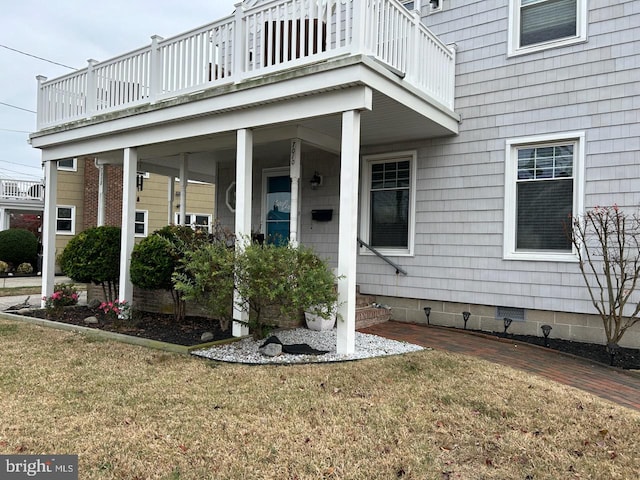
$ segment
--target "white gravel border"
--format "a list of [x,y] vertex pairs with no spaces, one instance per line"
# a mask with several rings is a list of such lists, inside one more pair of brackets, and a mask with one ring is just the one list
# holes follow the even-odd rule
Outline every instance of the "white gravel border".
[[310,330],[306,328],[276,331],[272,333],[284,344],[298,344],[305,343],[316,349],[329,351],[329,353],[321,355],[301,355],[283,354],[276,357],[267,357],[258,352],[259,347],[265,340],[255,341],[249,337],[236,342],[191,352],[193,355],[224,362],[255,364],[284,364],[307,363],[339,362],[399,354],[424,350],[423,347],[405,342],[396,341],[374,335],[355,332],[355,353],[348,355],[336,353],[336,329],[321,332]]

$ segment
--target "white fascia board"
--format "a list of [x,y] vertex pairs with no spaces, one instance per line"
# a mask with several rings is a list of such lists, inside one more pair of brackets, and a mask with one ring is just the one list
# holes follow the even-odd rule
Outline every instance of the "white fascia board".
[[[225,132],[246,128],[255,128],[265,125],[291,122],[308,118],[335,114],[350,110],[371,110],[373,93],[370,88],[363,86],[354,86],[348,88],[330,91],[263,105],[256,108],[248,108],[206,116],[193,117],[171,122],[152,124],[145,128],[111,128],[115,126],[111,121],[85,128],[103,130],[89,135],[91,138],[77,141],[79,131],[69,131],[51,135],[45,144],[45,137],[40,137],[34,147],[43,149],[42,158],[46,161],[69,157],[73,151],[73,156],[89,155],[99,152],[123,149],[129,146],[145,145]],[[120,119],[129,123],[130,118]]]

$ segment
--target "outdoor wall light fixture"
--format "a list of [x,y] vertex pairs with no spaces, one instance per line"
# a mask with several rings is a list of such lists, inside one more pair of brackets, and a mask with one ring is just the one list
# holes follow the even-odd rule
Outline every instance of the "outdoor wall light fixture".
[[471,313],[467,311],[463,311],[462,314],[463,315],[464,327],[465,331],[467,328],[467,322],[471,314]]
[[424,311],[427,318],[427,324],[429,327],[430,323],[430,319],[431,307],[424,307]]
[[504,333],[505,337],[507,335],[507,331],[512,322],[512,319],[507,317],[504,317],[503,321],[504,323]]
[[320,186],[322,186],[323,182],[323,177],[316,171],[310,181],[311,189],[315,190]]
[[545,340],[545,346],[548,347],[549,347],[548,338],[552,328],[550,325],[546,325],[546,324],[541,326]]

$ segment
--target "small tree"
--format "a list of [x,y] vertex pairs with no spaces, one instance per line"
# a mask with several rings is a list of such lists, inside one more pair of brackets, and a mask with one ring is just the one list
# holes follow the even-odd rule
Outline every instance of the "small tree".
[[198,249],[209,242],[209,237],[207,233],[202,231],[195,231],[187,226],[180,226],[170,225],[158,230],[135,246],[132,254],[130,271],[132,283],[140,288],[151,289],[162,289],[170,291],[174,305],[174,318],[178,321],[184,320],[186,313],[186,305],[182,291],[175,290],[172,275],[183,272],[183,266],[182,259],[190,252]]
[[[235,283],[239,296],[237,306],[249,312],[249,326],[256,338],[264,337],[272,327],[264,319],[264,312],[268,309],[276,309],[280,315],[287,317],[298,315],[301,311],[317,305],[333,306],[337,300],[337,293],[334,286],[335,277],[324,261],[308,248],[285,245],[266,244],[262,246],[256,243],[250,243],[235,257]],[[329,315],[332,309],[328,308],[325,315]]]
[[613,354],[616,347],[627,330],[639,321],[640,303],[632,300],[640,274],[640,219],[637,215],[627,216],[618,206],[608,207],[596,207],[581,216],[572,218],[571,240],[578,254],[580,271],[585,282],[592,302],[603,322],[609,352]]
[[186,300],[193,300],[206,307],[210,315],[219,320],[221,330],[225,331],[229,328],[230,314],[232,308],[234,284],[233,272],[234,268],[234,250],[228,247],[225,241],[216,241],[194,251],[188,252],[182,262],[183,270],[175,273],[173,277],[175,289],[182,294]]
[[67,245],[58,259],[59,264],[64,274],[68,276],[76,282],[85,283],[93,283],[102,287],[105,298],[112,302],[117,294],[117,286],[120,274],[120,257],[121,231],[119,227],[104,226],[87,229],[75,236]]

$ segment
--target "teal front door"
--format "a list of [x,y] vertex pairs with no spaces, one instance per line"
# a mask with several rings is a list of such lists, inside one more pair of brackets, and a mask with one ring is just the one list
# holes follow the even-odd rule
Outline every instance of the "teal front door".
[[279,175],[277,176],[268,176],[266,180],[266,240],[271,243],[281,244],[285,244],[289,242],[291,203],[291,181],[289,175]]

